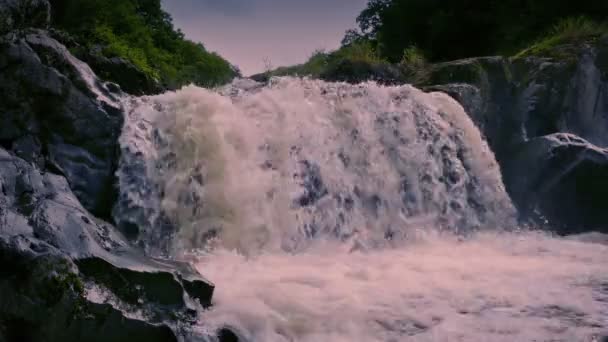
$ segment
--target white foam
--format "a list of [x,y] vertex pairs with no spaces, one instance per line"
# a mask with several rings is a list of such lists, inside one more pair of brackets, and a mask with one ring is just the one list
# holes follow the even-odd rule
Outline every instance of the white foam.
[[483,234],[468,241],[447,237],[426,238],[399,248],[364,252],[349,252],[348,246],[327,244],[299,254],[269,253],[252,258],[225,251],[204,258],[198,265],[198,270],[216,284],[214,307],[200,319],[206,324],[217,327],[231,326],[249,341],[281,342],[286,341],[330,341],[334,342],[367,341],[436,341],[524,342],[541,341],[592,341],[592,336],[608,330],[608,247],[561,240],[539,235],[518,235],[510,234]]
[[426,94],[410,86],[382,87],[372,83],[351,85],[281,77],[267,86],[241,80],[217,92],[194,87],[134,101],[122,136],[123,156],[120,169],[121,201],[115,213],[118,222],[136,222],[142,230],[140,237],[148,246],[167,247],[174,256],[184,256],[193,250],[210,249],[196,264],[201,273],[217,285],[213,308],[200,318],[205,330],[231,326],[249,342],[316,341],[582,341],[608,327],[608,247],[528,233],[507,232],[503,227],[514,227],[514,210],[502,184],[500,170],[489,147],[460,105],[445,94]]
[[[365,234],[370,243],[382,243],[387,237],[398,240],[406,237],[412,229],[422,228],[470,231],[477,229],[491,229],[512,219],[515,213],[503,186],[499,168],[485,141],[459,104],[444,94],[426,94],[410,86],[382,87],[372,83],[357,85],[335,84],[318,81],[283,78],[266,87],[237,84],[218,93],[194,87],[149,98],[135,105],[122,140],[126,150],[140,149],[147,166],[145,177],[162,190],[162,202],[157,206],[155,198],[137,197],[147,209],[157,207],[155,217],[165,214],[177,229],[175,251],[202,247],[210,235],[217,233],[224,247],[235,248],[245,252],[302,248],[319,236],[346,239],[356,234]],[[137,134],[143,118],[150,122],[155,132]],[[140,183],[130,187],[128,182],[120,187],[123,192],[138,192],[142,187]],[[128,170],[135,159],[130,153],[122,163],[121,170]],[[153,231],[158,225],[153,219],[146,228]]]

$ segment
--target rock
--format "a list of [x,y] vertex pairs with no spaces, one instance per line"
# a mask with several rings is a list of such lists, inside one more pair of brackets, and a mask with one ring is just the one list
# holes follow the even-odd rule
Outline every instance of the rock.
[[98,304],[87,299],[87,291],[75,265],[59,251],[37,240],[20,237],[9,239],[0,238],[0,261],[5,266],[0,274],[0,285],[3,295],[0,299],[0,340],[15,341],[169,341],[177,341],[176,335],[167,324],[156,324],[130,317],[112,304]]
[[100,78],[119,84],[122,90],[133,95],[148,95],[161,93],[165,90],[158,81],[150,77],[130,62],[120,57],[114,57],[108,58],[103,55],[100,47],[77,55],[90,66]]
[[238,335],[234,332],[228,328],[223,328],[218,332],[218,336],[219,342],[234,342],[245,341],[242,339],[240,339]]
[[608,204],[605,200],[608,196],[608,149],[603,149],[593,145],[581,138],[570,134],[559,133],[533,139],[523,144],[504,167],[504,179],[512,197],[519,205],[519,210],[528,215],[540,215],[548,222],[550,227],[562,234],[572,234],[593,231],[608,233]]
[[[608,146],[608,139],[604,133],[608,127],[608,90],[605,77],[608,71],[608,56],[607,49],[600,44],[599,47],[585,47],[580,49],[580,56],[576,62],[533,57],[524,59],[511,60],[501,57],[489,57],[468,59],[438,64],[433,67],[429,84],[440,85],[439,88],[456,97],[467,110],[482,129],[500,159],[503,152],[509,153],[509,146],[520,143],[532,138],[562,132],[575,134],[599,146]],[[473,91],[463,92],[462,83],[477,88],[479,93]]]
[[0,147],[0,263],[6,266],[0,270],[0,289],[3,294],[0,299],[0,340],[132,341],[175,341],[186,336],[197,336],[192,327],[196,322],[196,308],[210,306],[214,286],[199,276],[189,265],[173,261],[149,259],[138,250],[130,247],[125,238],[111,225],[94,217],[81,205],[64,177],[40,170]]
[[106,85],[98,80],[88,66],[71,55],[65,47],[40,30],[28,30],[23,37],[6,37],[0,43],[0,91],[3,95],[3,100],[0,104],[0,145],[11,149],[26,160],[35,162],[41,169],[50,169],[65,176],[74,192],[87,210],[100,217],[109,218],[115,195],[114,174],[119,153],[118,142],[123,120],[121,107],[117,95],[109,91]]
[[[501,166],[507,189],[526,220],[533,217],[537,223],[548,219],[557,231],[565,233],[585,231],[589,229],[605,230],[608,225],[607,218],[598,212],[604,190],[603,180],[608,175],[603,165],[603,147],[608,147],[608,137],[605,133],[608,129],[608,37],[591,46],[577,47],[578,54],[575,58],[555,59],[535,57],[520,59],[511,59],[500,57],[473,58],[433,65],[425,90],[445,92],[460,102],[487,139]],[[547,178],[556,179],[554,183],[547,183]],[[572,183],[575,179],[580,183],[577,187]],[[543,184],[533,184],[537,180]]]

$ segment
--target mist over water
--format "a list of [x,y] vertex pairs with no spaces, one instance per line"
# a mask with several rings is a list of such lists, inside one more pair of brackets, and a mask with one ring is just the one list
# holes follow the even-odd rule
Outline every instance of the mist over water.
[[197,269],[217,285],[214,307],[200,318],[206,328],[231,327],[249,341],[585,341],[608,327],[607,269],[608,251],[606,247],[516,231],[515,211],[502,184],[500,170],[489,147],[459,104],[442,93],[427,94],[410,86],[383,87],[373,84],[349,85],[281,77],[264,86],[244,79],[216,91],[191,87],[157,96],[130,100],[130,112],[121,140],[123,155],[119,172],[121,196],[114,214],[119,226],[133,229],[151,254],[169,254],[175,257],[198,255]]

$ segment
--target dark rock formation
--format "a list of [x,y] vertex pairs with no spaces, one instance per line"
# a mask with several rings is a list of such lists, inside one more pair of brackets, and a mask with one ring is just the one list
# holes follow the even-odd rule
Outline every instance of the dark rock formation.
[[577,233],[592,230],[608,233],[606,222],[608,213],[608,176],[608,150],[599,148],[574,135],[560,133],[532,139],[522,145],[503,167],[505,182],[510,185],[511,197],[518,203],[523,214],[530,216],[536,216],[547,221],[560,233]]
[[539,222],[549,221],[549,226],[564,234],[592,230],[605,230],[608,225],[608,211],[601,209],[606,189],[603,179],[608,177],[604,159],[606,151],[591,144],[601,147],[608,146],[608,71],[608,37],[595,45],[578,47],[579,55],[569,59],[558,60],[545,58],[508,59],[501,57],[474,58],[434,65],[429,75],[427,90],[446,92],[459,101],[482,131],[493,149],[502,168],[505,185],[525,218],[534,217]]
[[28,161],[35,162],[39,168],[52,170],[65,176],[74,192],[85,208],[100,217],[109,218],[114,195],[113,179],[118,155],[118,139],[122,125],[122,118],[118,99],[105,84],[99,82],[87,65],[73,57],[66,48],[53,39],[45,31],[29,30],[10,33],[0,39],[0,91],[3,95],[3,100],[0,104],[0,144]]
[[120,57],[113,57],[109,58],[104,56],[99,50],[94,50],[84,53],[77,54],[79,58],[86,62],[95,72],[102,79],[116,83],[120,85],[122,90],[133,95],[145,95],[161,93],[164,90],[158,82],[147,75],[130,62]]
[[191,327],[196,323],[196,310],[198,306],[209,307],[214,287],[198,276],[188,265],[175,262],[150,259],[128,245],[126,241],[111,225],[92,216],[80,204],[70,189],[65,178],[54,174],[41,172],[32,165],[0,148],[0,264],[5,265],[0,272],[0,285],[3,295],[0,299],[0,336],[10,341],[24,340],[119,341],[130,339],[145,341],[177,341],[177,337],[192,336]]
[[119,157],[118,139],[123,123],[120,89],[114,84],[101,82],[86,64],[76,58],[45,29],[49,23],[49,4],[43,0],[0,0],[0,182],[0,300],[0,341],[160,341],[210,341],[194,328],[198,321],[197,311],[210,305],[214,287],[187,264],[149,258],[129,243],[118,230],[106,221],[115,202],[115,172]]

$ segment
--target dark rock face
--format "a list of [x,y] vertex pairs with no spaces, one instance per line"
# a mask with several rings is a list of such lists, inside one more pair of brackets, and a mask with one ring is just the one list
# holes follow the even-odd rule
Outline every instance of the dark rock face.
[[98,80],[88,66],[72,56],[66,48],[50,37],[45,31],[28,30],[17,34],[9,34],[0,40],[0,91],[3,95],[3,100],[0,104],[0,144],[28,161],[35,162],[39,168],[52,170],[65,176],[74,192],[85,208],[100,217],[110,217],[111,205],[114,195],[114,174],[118,152],[118,139],[122,125],[122,116],[117,96],[108,90],[107,86]]
[[[189,327],[196,323],[196,306],[209,307],[214,286],[201,278],[188,265],[175,262],[150,259],[128,245],[125,239],[111,225],[96,218],[85,210],[71,191],[65,178],[51,173],[43,173],[27,162],[0,148],[0,264],[5,265],[0,272],[0,288],[3,294],[0,299],[0,340],[18,340],[123,341],[128,339],[138,341],[177,341],[180,336],[196,337]],[[145,318],[135,318],[137,313]]]
[[106,58],[98,48],[93,50],[80,53],[76,55],[89,65],[99,77],[105,80],[120,84],[122,90],[133,95],[144,95],[161,93],[164,89],[157,81],[148,76],[134,65],[128,61],[119,57]]
[[[608,90],[606,83],[608,72],[608,39],[592,47],[583,47],[577,60],[556,61],[551,59],[535,58],[512,60],[501,57],[490,57],[469,59],[435,65],[429,83],[440,85],[439,89],[444,90],[458,99],[482,129],[501,158],[500,152],[515,144],[537,137],[560,132],[575,134],[599,146],[608,146],[608,137],[605,133],[608,128]],[[464,90],[473,86],[476,90]]]
[[608,225],[608,212],[600,208],[604,201],[605,185],[603,181],[608,175],[603,158],[605,151],[601,148],[608,145],[608,73],[608,38],[594,45],[581,48],[577,59],[560,61],[541,58],[530,58],[515,60],[499,57],[474,58],[434,65],[427,90],[446,92],[460,102],[484,134],[497,157],[502,169],[505,183],[509,192],[525,219],[533,217],[538,222],[549,221],[549,226],[564,234],[593,230],[605,230]]
[[119,57],[105,57],[103,51],[103,46],[98,45],[88,48],[84,46],[71,35],[63,31],[53,28],[47,30],[51,37],[65,46],[80,60],[86,63],[95,73],[99,78],[109,82],[113,82],[112,87],[116,87],[129,94],[138,96],[145,95],[157,94],[167,90],[161,85],[159,81],[149,76],[129,61]]
[[197,311],[210,306],[214,287],[186,263],[148,258],[142,251],[132,247],[117,229],[105,221],[115,203],[115,172],[119,157],[118,139],[123,123],[120,88],[112,84],[101,82],[86,64],[76,58],[45,29],[49,23],[49,3],[44,0],[0,0],[0,161],[0,289],[0,341],[149,341],[168,342],[190,340],[211,341],[194,328],[197,323]]
[[608,211],[608,203],[605,199],[608,194],[608,150],[599,148],[574,135],[559,133],[530,140],[522,145],[519,151],[515,153],[505,168],[505,181],[511,185],[511,196],[520,206],[524,213],[531,216],[540,215],[550,223],[551,227],[562,233],[579,233],[590,229],[608,233],[606,218]]

